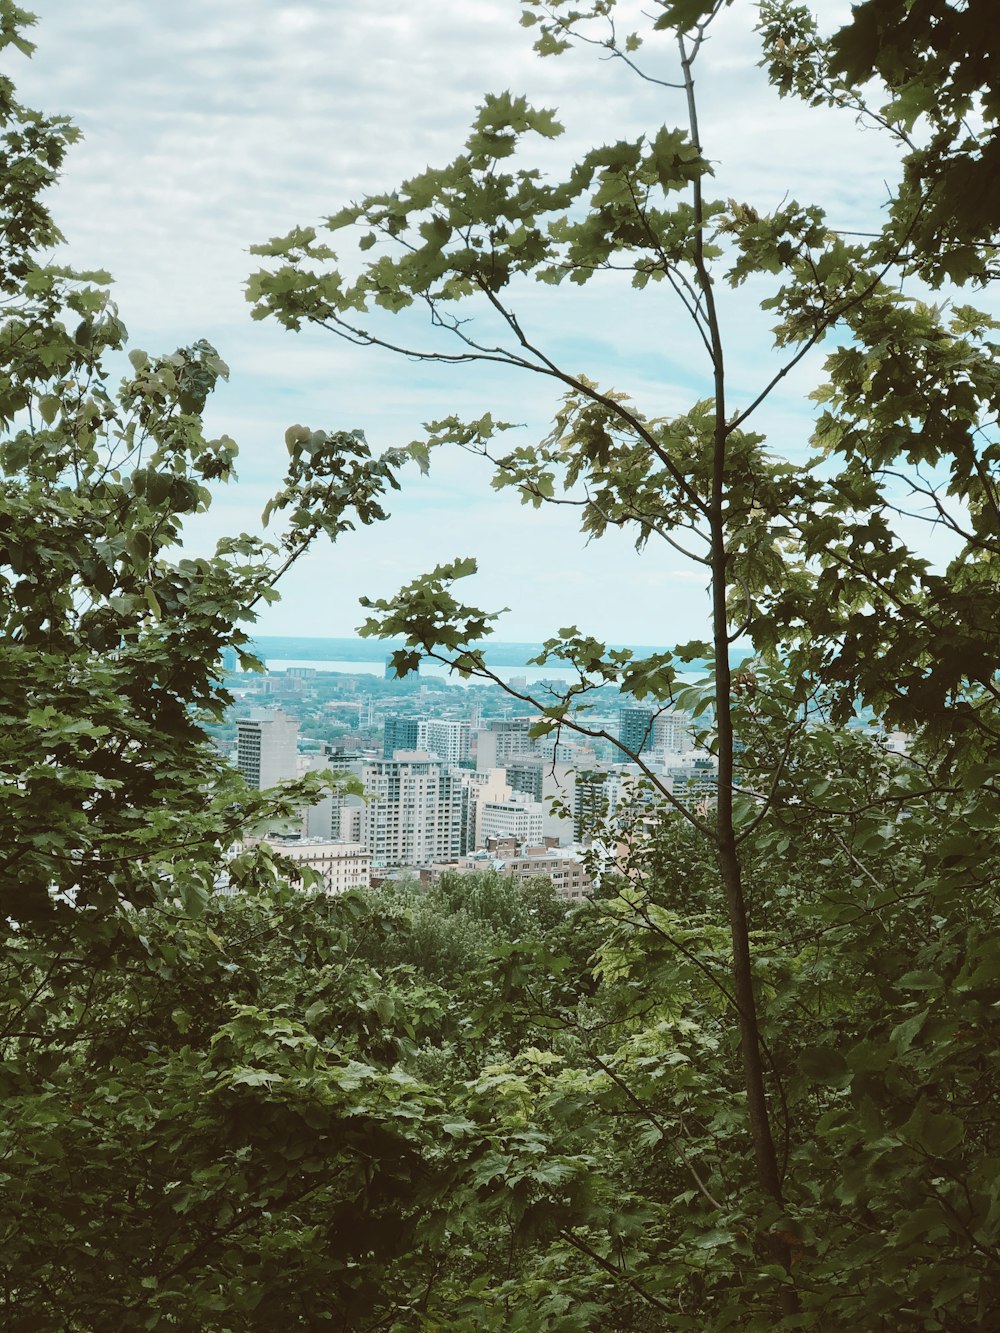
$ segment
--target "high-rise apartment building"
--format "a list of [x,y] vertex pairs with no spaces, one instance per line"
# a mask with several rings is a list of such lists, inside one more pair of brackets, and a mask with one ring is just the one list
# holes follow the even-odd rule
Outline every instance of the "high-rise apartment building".
[[656,748],[663,749],[675,754],[689,753],[695,747],[692,732],[693,720],[690,714],[681,710],[671,710],[659,713],[655,718],[653,726],[653,738]]
[[576,773],[572,800],[574,837],[579,841],[586,842],[601,838],[605,833],[616,811],[621,784],[621,772],[595,769]]
[[513,759],[527,758],[535,754],[535,743],[528,733],[536,718],[526,717],[489,719],[485,728],[477,731],[477,768],[484,770],[505,766]]
[[619,741],[622,748],[618,757],[620,761],[626,761],[629,756],[638,755],[653,748],[654,740],[654,709],[633,706],[622,708],[619,714]]
[[418,735],[419,721],[415,718],[390,715],[385,718],[383,757],[390,760],[397,750],[412,750],[418,748]]
[[544,760],[540,759],[529,759],[511,760],[505,765],[507,780],[513,791],[527,795],[537,801],[542,802],[544,791]]
[[431,719],[420,721],[417,725],[416,748],[426,751],[448,765],[459,765],[469,756],[471,731],[469,721],[441,720]]
[[435,860],[455,859],[461,852],[461,807],[455,793],[453,781],[444,764],[422,751],[398,751],[392,760],[376,760],[362,766],[361,775],[368,798],[360,813],[359,839],[369,851],[374,865],[381,867],[426,865]]
[[280,709],[255,709],[248,717],[237,720],[237,765],[249,786],[262,790],[297,776],[297,758],[298,722]]
[[511,791],[502,769],[482,771],[454,768],[450,770],[454,806],[459,823],[459,838],[460,854],[464,854],[482,845],[481,814],[486,801],[504,801],[510,799]]

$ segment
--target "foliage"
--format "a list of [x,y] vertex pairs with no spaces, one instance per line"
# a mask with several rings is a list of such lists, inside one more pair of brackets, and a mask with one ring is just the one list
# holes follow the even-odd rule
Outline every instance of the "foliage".
[[[313,1328],[314,1317],[352,1327],[356,1306],[366,1311],[388,1297],[369,1264],[384,1265],[411,1241],[420,1220],[420,1202],[437,1169],[423,1157],[442,1120],[415,1081],[394,1068],[393,1054],[424,1030],[419,992],[410,987],[405,1008],[396,987],[350,967],[350,912],[329,910],[326,900],[287,891],[261,897],[215,898],[198,921],[179,910],[139,911],[133,923],[149,952],[115,968],[81,969],[73,957],[39,958],[17,938],[4,965],[9,996],[12,976],[34,985],[31,1003],[5,1031],[4,1260],[8,1274],[4,1312],[11,1327],[268,1328],[280,1320]],[[441,1000],[428,993],[425,1012],[432,1017]]]
[[410,965],[432,981],[447,986],[490,960],[496,947],[537,940],[561,923],[567,911],[556,895],[549,881],[534,877],[519,881],[491,870],[474,873],[445,872],[432,884],[424,885],[411,881],[385,885],[370,894],[371,911],[386,920],[386,928],[362,941],[359,954],[376,967]]
[[[959,8],[937,0],[912,5],[902,0],[869,0],[853,7],[851,22],[830,37],[821,39],[815,21],[804,6],[763,5],[765,47],[772,81],[783,94],[793,91],[813,104],[847,105],[893,130],[905,148],[903,177],[886,232],[892,243],[904,241],[909,264],[935,286],[943,281],[984,283],[996,277],[996,246],[992,242],[1000,209],[997,181],[998,145],[997,46],[985,0],[973,0]],[[874,77],[883,85],[890,100],[876,109],[866,106],[856,92]]]
[[[560,994],[552,951],[513,950],[483,1009],[507,1031],[512,1053],[473,1088],[492,1093],[496,1117],[519,1116],[585,1154],[595,1107],[606,1145],[584,1222],[518,1220],[520,1298],[539,1327],[795,1328],[983,1328],[996,1319],[996,1196],[989,1187],[996,1145],[987,1126],[996,1095],[990,1014],[997,802],[997,499],[999,386],[993,318],[956,300],[930,305],[926,284],[985,284],[994,269],[996,106],[988,46],[961,60],[981,38],[973,6],[865,3],[829,38],[806,8],[777,0],[761,7],[763,61],[778,92],[851,113],[892,138],[901,164],[888,209],[867,234],[841,234],[820,208],[789,198],[769,216],[744,201],[711,197],[711,150],[701,142],[693,69],[724,2],[656,3],[646,32],[621,32],[615,1],[524,0],[522,20],[545,57],[582,42],[680,97],[686,124],[595,147],[550,179],[523,161],[532,136],[559,137],[555,115],[509,93],[486,96],[458,157],[332,214],[324,228],[341,252],[355,228],[361,266],[344,271],[321,229],[304,228],[257,248],[267,262],[248,284],[255,313],[429,361],[502,363],[549,378],[561,396],[548,437],[511,446],[494,416],[429,423],[422,449],[470,448],[528,505],[574,504],[587,537],[625,529],[640,549],[664,541],[703,569],[713,601],[706,641],[640,661],[569,625],[544,646],[578,673],[561,700],[537,699],[538,733],[589,733],[586,696],[609,681],[661,707],[691,707],[719,770],[714,809],[689,811],[640,754],[628,754],[659,802],[662,836],[633,843],[622,888],[595,907],[604,925],[582,985]],[[567,368],[514,311],[522,284],[615,281],[628,274],[637,310],[660,285],[704,352],[705,392],[685,411],[653,418],[626,394]],[[453,593],[474,562],[458,558],[375,602],[362,633],[405,638],[400,670],[428,655],[493,680],[478,643],[497,619]],[[778,358],[770,376],[738,401],[730,389],[718,287],[760,284]],[[753,421],[780,381],[827,340],[809,457],[776,455]],[[952,552],[938,569],[904,539],[901,520],[917,517],[948,532]],[[875,730],[849,729],[862,710],[910,734],[910,757],[888,758]],[[586,1296],[581,1317],[533,1303],[543,1272],[549,1289]],[[390,337],[383,313],[427,311],[432,338],[407,314],[404,336]],[[666,342],[679,331],[660,306],[635,318]],[[681,687],[684,664],[709,656],[709,684]],[[619,1295],[597,1315],[594,1282],[610,1279]],[[730,646],[750,640],[757,659],[733,671]],[[546,1037],[537,1056],[523,1046],[531,1027]],[[885,104],[864,83],[873,73],[885,80]]]
[[[997,391],[992,320],[964,305],[932,306],[911,280],[984,283],[994,254],[983,237],[992,186],[961,202],[968,181],[987,179],[994,101],[969,37],[967,8],[867,3],[829,40],[799,6],[762,7],[763,52],[777,90],[865,115],[899,140],[902,178],[876,237],[840,237],[818,209],[789,201],[767,218],[746,202],[708,198],[709,159],[698,132],[692,68],[722,5],[699,0],[655,5],[649,32],[619,34],[614,1],[528,3],[522,16],[543,55],[586,40],[633,69],[672,38],[689,122],[590,151],[552,182],[514,163],[528,136],[559,137],[555,116],[509,94],[487,97],[458,159],[332,217],[335,233],[358,224],[367,266],[348,280],[313,228],[260,247],[271,263],[250,281],[256,314],[323,324],[357,342],[384,341],[366,312],[422,307],[458,340],[444,359],[502,361],[551,377],[562,396],[547,439],[493,451],[506,421],[441,419],[411,447],[372,459],[361,433],[289,428],[286,482],[267,509],[287,525],[273,544],[232,537],[208,559],[175,559],[181,527],[234,472],[235,443],[204,438],[200,413],[225,365],[204,342],[161,358],[132,350],[130,375],[112,393],[108,365],[126,337],[101,275],[77,275],[38,260],[59,237],[42,199],[75,132],[20,106],[3,82],[1,551],[4,823],[0,1036],[3,1316],[15,1328],[551,1330],[919,1328],[960,1333],[997,1324],[997,1177],[997,629],[984,609],[997,584]],[[719,764],[715,808],[689,811],[637,753],[649,796],[643,826],[589,905],[566,911],[545,887],[480,876],[339,899],[288,887],[289,867],[268,853],[230,855],[245,824],[289,811],[318,785],[251,794],[216,759],[203,729],[228,703],[216,665],[225,645],[247,652],[243,625],[313,538],[379,519],[401,463],[451,446],[474,448],[527,504],[577,503],[587,536],[623,527],[641,549],[664,540],[690,552],[712,583],[707,639],[641,660],[566,626],[544,648],[578,673],[563,700],[539,702],[539,733],[588,732],[587,697],[610,682],[656,705],[688,707]],[[706,393],[683,412],[654,419],[623,393],[561,368],[512,314],[517,283],[599,282],[624,267],[640,303],[655,286],[674,292],[706,355]],[[427,652],[489,678],[478,644],[495,618],[452,594],[473,563],[458,558],[371,607],[370,632],[402,635],[401,669]],[[717,286],[771,280],[765,306],[784,360],[756,397],[730,402]],[[750,420],[781,377],[830,336],[809,463],[775,457]],[[906,547],[892,517],[916,500],[953,534],[956,555],[943,571]],[[506,344],[479,343],[463,312],[478,303],[506,328]],[[0,42],[26,51],[26,15],[0,0]],[[911,732],[908,757],[886,751],[882,728],[899,722]],[[859,81],[877,71],[891,100],[870,112]],[[743,634],[758,656],[734,672],[728,649]],[[709,681],[683,685],[685,667],[707,656]]]
[[[389,1200],[402,1172],[420,1175],[421,1140],[409,1135],[413,1086],[362,1063],[371,1039],[330,1043],[322,1005],[303,1024],[290,997],[280,995],[286,959],[264,970],[259,945],[271,930],[290,947],[278,906],[266,899],[236,920],[214,892],[226,883],[282,897],[282,870],[266,853],[229,855],[246,823],[286,814],[323,790],[323,774],[274,794],[249,791],[208,742],[204,727],[231,702],[221,683],[221,650],[233,646],[251,667],[244,624],[314,537],[385,517],[378,498],[394,481],[403,452],[373,459],[361,434],[290,429],[287,485],[269,507],[288,519],[274,543],[235,535],[205,558],[178,558],[183,519],[209,506],[212,486],[234,477],[235,441],[204,435],[201,411],[226,365],[206,342],[160,357],[125,348],[126,333],[101,274],[77,274],[42,258],[61,238],[43,199],[77,133],[68,123],[24,108],[6,77],[0,83],[4,225],[0,237],[0,468],[0,686],[2,690],[0,908],[4,945],[0,990],[0,1076],[3,1082],[3,1307],[10,1328],[207,1327],[263,1305],[262,1328],[288,1296],[288,1259],[313,1224],[328,1237],[370,1190],[372,1227],[383,1209],[385,1245],[401,1216]],[[379,992],[362,976],[359,992],[340,991],[355,1029],[381,1032]],[[0,2],[0,45],[30,54],[29,14]],[[268,1153],[299,1122],[313,1125],[313,1157],[292,1145],[283,1165]],[[353,1137],[352,1178],[338,1193],[326,1162]],[[324,1222],[311,1217],[311,1177],[322,1180]],[[357,1110],[369,1084],[379,1128]],[[281,1219],[258,1248],[263,1222],[277,1207]],[[119,361],[132,367],[116,390],[109,367]],[[388,1166],[380,1182],[367,1168],[383,1150]],[[350,1274],[335,1299],[354,1300]]]
[[[42,200],[76,134],[69,123],[24,109],[5,80],[0,89],[4,152],[0,300],[3,306],[0,418],[6,430],[0,449],[0,675],[4,696],[1,815],[7,837],[0,888],[0,919],[74,935],[101,934],[119,904],[148,905],[169,893],[195,911],[211,893],[224,854],[249,815],[268,809],[219,761],[202,728],[231,702],[220,682],[220,651],[230,645],[252,667],[244,623],[314,536],[385,517],[378,500],[404,455],[373,459],[360,433],[288,431],[289,476],[268,512],[290,511],[287,529],[275,544],[242,535],[224,539],[209,558],[176,558],[184,518],[210,506],[212,485],[233,479],[237,447],[230,437],[206,438],[200,415],[226,364],[205,341],[158,358],[133,348],[130,373],[115,390],[107,364],[125,347],[126,332],[100,274],[78,274],[42,261],[39,254],[61,238]],[[31,49],[22,34],[28,16],[6,3],[1,7],[3,44]]]

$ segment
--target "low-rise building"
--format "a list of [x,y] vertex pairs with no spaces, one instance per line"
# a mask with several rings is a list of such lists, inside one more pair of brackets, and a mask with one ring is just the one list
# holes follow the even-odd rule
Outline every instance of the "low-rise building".
[[361,843],[332,841],[317,837],[297,840],[270,838],[263,839],[274,852],[299,865],[305,866],[320,874],[326,893],[337,894],[353,889],[367,889],[371,883],[371,856]]
[[493,838],[513,837],[519,843],[531,844],[540,842],[543,836],[544,817],[545,811],[541,802],[532,801],[529,797],[519,795],[504,799],[486,800],[480,805],[478,846],[488,845]]
[[513,839],[494,839],[488,848],[447,863],[438,863],[430,867],[430,875],[435,876],[448,871],[463,873],[492,870],[499,874],[523,880],[538,877],[549,878],[558,896],[568,901],[579,901],[588,896],[593,887],[593,878],[586,863],[572,849],[540,845],[519,844]]

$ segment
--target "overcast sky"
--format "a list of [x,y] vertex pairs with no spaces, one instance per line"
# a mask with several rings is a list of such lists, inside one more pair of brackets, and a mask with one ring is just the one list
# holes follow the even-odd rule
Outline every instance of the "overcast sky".
[[[193,544],[233,529],[252,529],[283,468],[285,426],[363,430],[375,449],[410,441],[424,421],[454,412],[523,421],[537,438],[558,397],[546,380],[487,368],[433,368],[345,345],[322,331],[289,334],[270,322],[252,322],[242,285],[257,264],[249,245],[318,220],[368,191],[390,188],[427,165],[442,165],[457,154],[482,94],[507,89],[558,111],[566,136],[539,149],[539,162],[557,173],[589,146],[680,123],[684,109],[673,95],[586,51],[542,61],[534,55],[515,0],[431,0],[403,7],[396,1],[174,0],[169,6],[126,0],[35,0],[37,53],[10,68],[26,104],[69,114],[85,133],[51,202],[77,266],[107,267],[133,344],[155,353],[208,337],[231,366],[231,378],[209,407],[209,428],[235,436],[241,447],[240,482],[221,494]],[[510,605],[497,637],[531,641],[569,623],[612,641],[665,644],[704,634],[704,576],[665,547],[636,555],[622,537],[584,546],[568,511],[534,511],[489,490],[487,471],[475,458],[436,456],[430,477],[410,476],[388,522],[316,551],[287,579],[281,604],[262,613],[260,633],[350,635],[362,618],[357,595],[383,596],[442,559],[475,554],[482,572],[461,594],[487,609]],[[890,146],[846,116],[780,102],[766,85],[752,28],[755,6],[736,0],[701,55],[698,71],[703,143],[716,171],[715,192],[771,210],[787,196],[826,206],[832,226],[865,229],[877,224],[896,166]],[[675,411],[710,393],[709,369],[682,316],[658,287],[641,294],[598,281],[581,292],[540,287],[516,294],[517,312],[557,361],[631,394],[647,414]],[[778,364],[769,349],[768,323],[747,289],[723,304],[734,405],[748,401]],[[810,426],[806,394],[820,373],[819,357],[789,377],[761,418],[776,452],[802,453]],[[651,71],[670,77],[672,53],[667,45],[642,53]],[[824,19],[832,20],[848,6],[823,2]]]

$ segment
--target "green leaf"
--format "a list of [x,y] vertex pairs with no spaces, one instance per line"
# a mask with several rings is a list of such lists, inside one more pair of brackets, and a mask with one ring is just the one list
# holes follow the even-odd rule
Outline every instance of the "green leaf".
[[937,1113],[930,1110],[927,1101],[921,1100],[916,1109],[899,1131],[901,1138],[933,1156],[945,1157],[952,1153],[965,1138],[965,1126],[960,1118],[947,1112]]
[[39,411],[42,418],[46,425],[52,425],[61,408],[61,401],[58,395],[50,394],[44,395],[39,399]]

